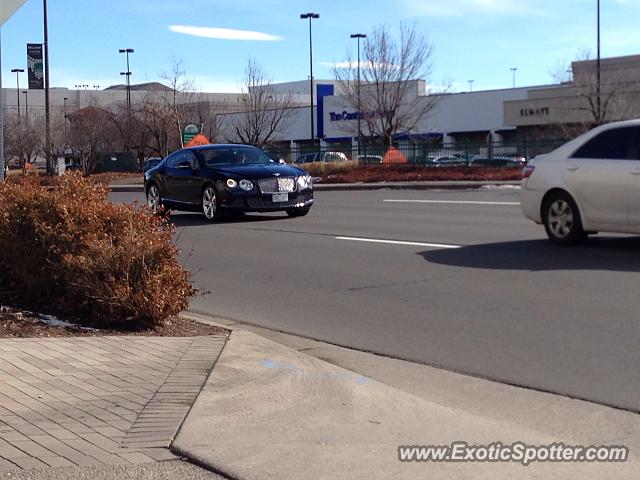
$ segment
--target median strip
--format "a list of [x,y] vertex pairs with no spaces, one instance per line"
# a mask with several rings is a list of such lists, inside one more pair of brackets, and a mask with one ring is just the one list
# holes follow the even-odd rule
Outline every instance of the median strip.
[[399,241],[393,240],[377,239],[354,237],[347,237],[339,236],[334,239],[342,240],[375,243],[389,244],[400,245],[417,246],[434,248],[451,249],[461,248],[460,245],[445,244],[433,243],[414,242],[408,241]]
[[439,204],[448,204],[471,205],[492,205],[515,206],[520,206],[520,202],[508,202],[486,201],[472,201],[450,200],[415,200],[393,199],[386,199],[382,202],[397,203],[416,203]]

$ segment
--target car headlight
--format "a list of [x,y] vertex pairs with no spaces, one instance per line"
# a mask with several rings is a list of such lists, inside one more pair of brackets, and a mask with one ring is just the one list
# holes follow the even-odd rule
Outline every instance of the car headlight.
[[312,187],[312,179],[310,175],[306,175],[298,177],[298,183],[301,189],[310,188]]
[[252,182],[248,180],[244,179],[242,179],[241,181],[240,179],[239,185],[240,189],[245,190],[243,191],[248,191],[252,190],[254,186]]
[[235,189],[238,184],[237,181],[233,179],[228,179],[226,182],[226,183],[228,187],[233,189],[234,187]]

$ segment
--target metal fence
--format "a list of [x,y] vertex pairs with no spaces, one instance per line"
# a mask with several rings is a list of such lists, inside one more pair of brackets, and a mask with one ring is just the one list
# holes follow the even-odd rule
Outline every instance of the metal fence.
[[563,144],[567,140],[559,139],[540,141],[526,141],[507,143],[502,142],[484,143],[455,143],[435,145],[431,143],[402,145],[388,149],[383,146],[371,145],[353,146],[349,144],[335,144],[315,148],[304,146],[296,148],[286,147],[264,147],[273,158],[283,159],[288,163],[303,163],[356,161],[360,164],[372,165],[390,163],[403,163],[427,166],[455,166],[476,165],[508,166],[510,161],[522,163],[540,154],[547,153]]

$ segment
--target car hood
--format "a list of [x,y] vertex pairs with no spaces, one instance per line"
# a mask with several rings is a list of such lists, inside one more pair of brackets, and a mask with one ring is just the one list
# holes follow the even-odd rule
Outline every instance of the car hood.
[[235,177],[239,177],[251,179],[255,179],[273,176],[277,174],[284,176],[295,176],[306,175],[305,171],[299,168],[281,164],[275,164],[271,165],[265,164],[235,164],[231,165],[222,165],[215,167],[215,170],[223,174]]

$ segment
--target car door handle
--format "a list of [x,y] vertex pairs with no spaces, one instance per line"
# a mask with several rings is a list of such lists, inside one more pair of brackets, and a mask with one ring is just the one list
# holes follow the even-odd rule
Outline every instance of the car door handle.
[[569,171],[577,171],[579,168],[579,166],[575,165],[570,165],[565,168]]
[[640,169],[635,169],[637,170],[632,170],[630,171],[631,175],[637,176],[640,175]]

